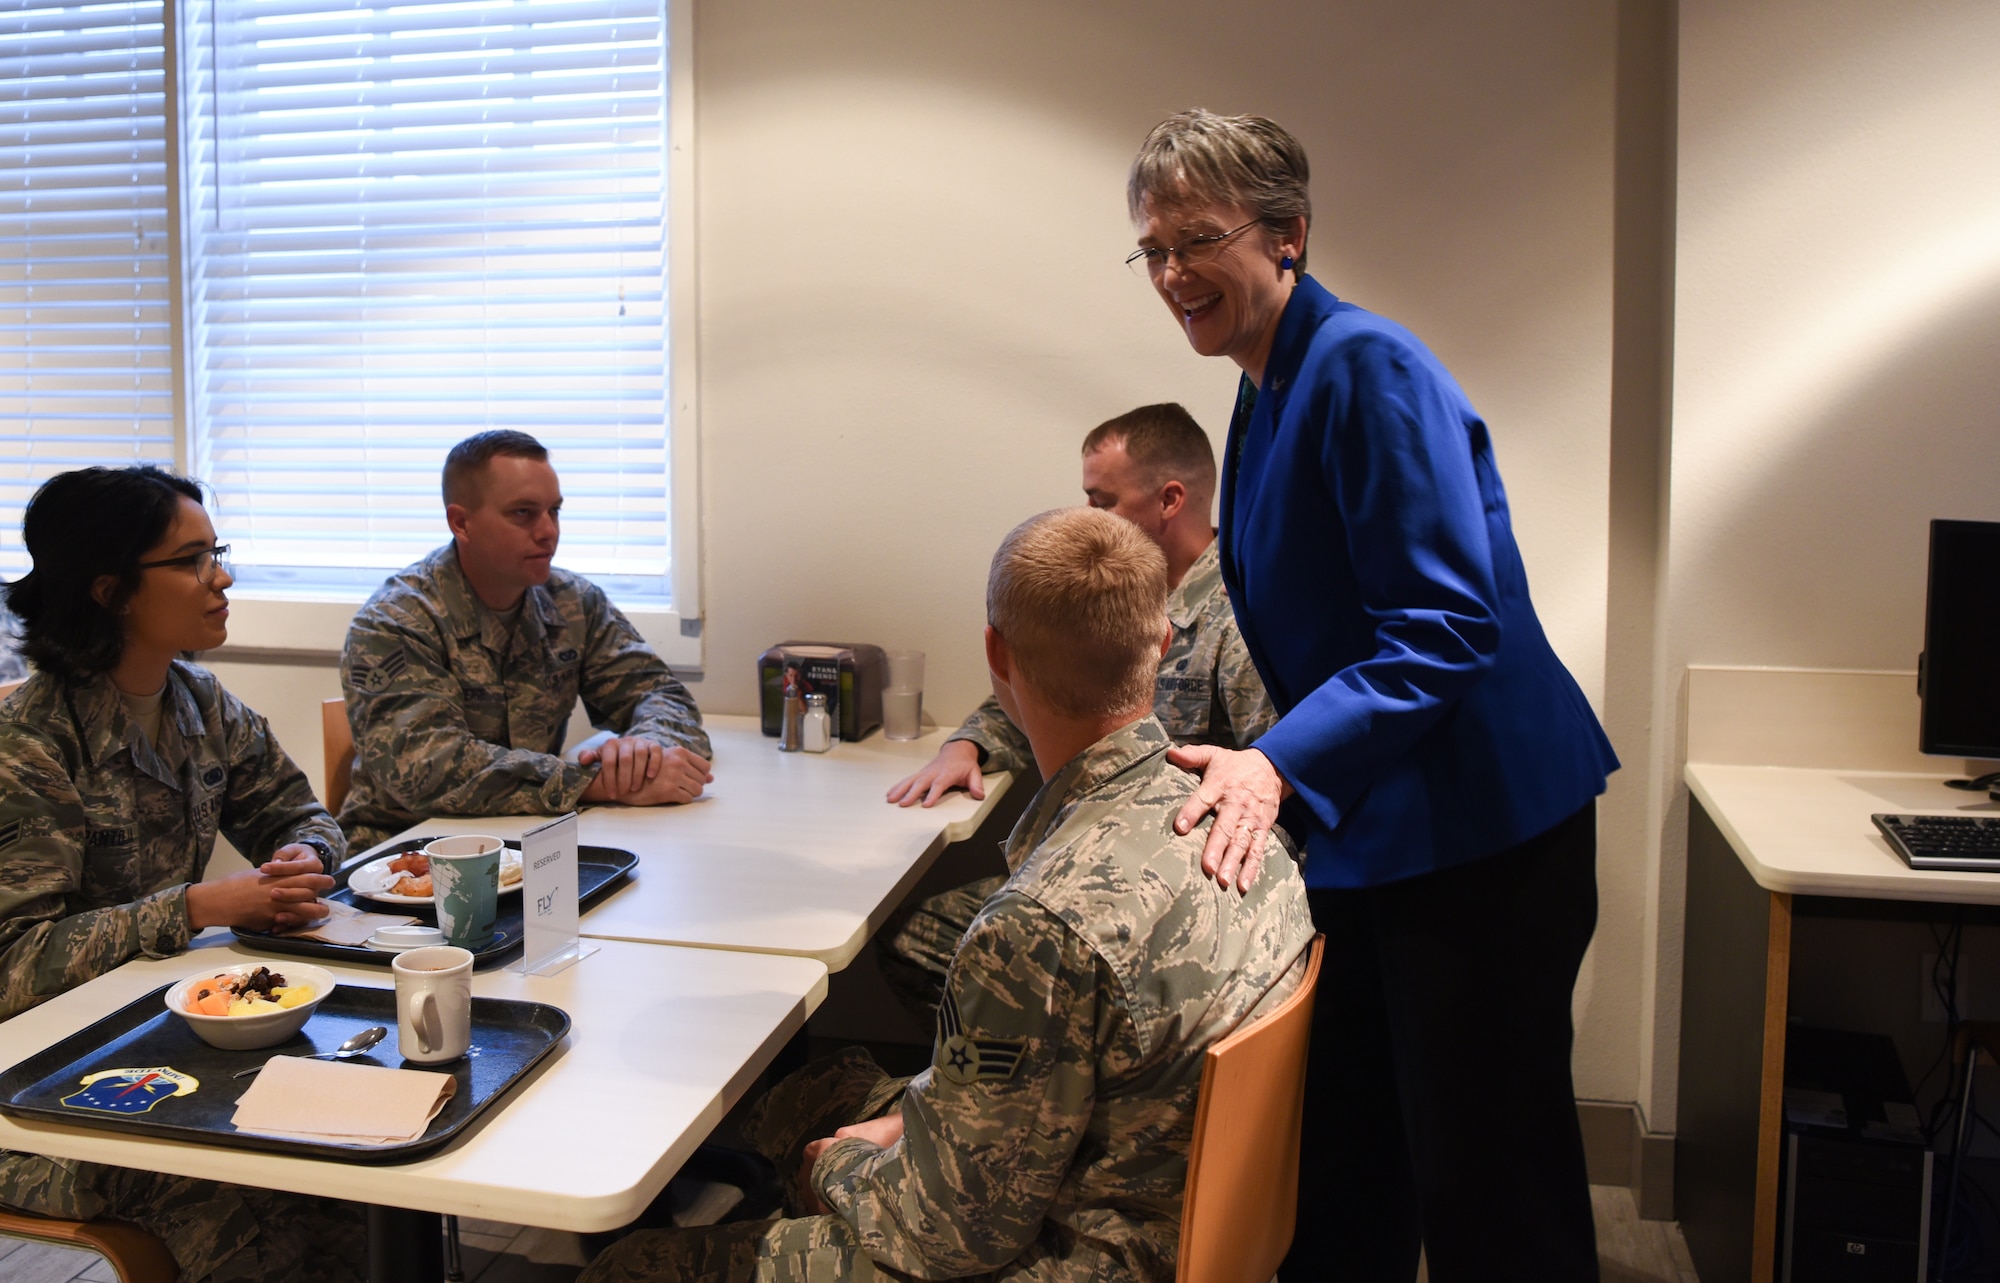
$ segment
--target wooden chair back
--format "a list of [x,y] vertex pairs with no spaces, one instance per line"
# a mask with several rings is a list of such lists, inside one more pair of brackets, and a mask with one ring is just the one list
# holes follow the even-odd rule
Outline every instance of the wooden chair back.
[[1182,1283],[1269,1283],[1289,1248],[1295,1227],[1305,1074],[1315,994],[1325,939],[1317,935],[1311,944],[1304,983],[1277,1008],[1208,1050],[1204,1064],[1184,1197],[1177,1275]]
[[121,1283],[175,1283],[179,1276],[178,1266],[163,1244],[150,1233],[134,1225],[112,1221],[79,1222],[34,1216],[0,1209],[0,1235],[87,1249],[103,1257],[112,1267]]
[[328,811],[337,815],[350,789],[355,755],[352,730],[346,714],[344,698],[335,697],[322,701],[322,720],[324,763],[324,787],[322,801]]
[[21,686],[25,684],[25,679],[7,682],[0,682],[0,700],[10,695]]

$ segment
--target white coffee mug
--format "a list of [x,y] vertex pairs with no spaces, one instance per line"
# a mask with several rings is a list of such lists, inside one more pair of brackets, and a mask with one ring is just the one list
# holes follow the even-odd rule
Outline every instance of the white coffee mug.
[[470,1012],[473,954],[458,946],[442,945],[408,949],[391,959],[395,987],[399,1046],[405,1060],[419,1064],[436,1064],[461,1058],[470,1050]]

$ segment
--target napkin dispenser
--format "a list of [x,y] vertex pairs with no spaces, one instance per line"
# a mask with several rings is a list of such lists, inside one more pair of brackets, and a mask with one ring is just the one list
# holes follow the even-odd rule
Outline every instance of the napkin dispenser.
[[765,736],[778,737],[782,724],[786,668],[795,666],[808,691],[828,694],[832,719],[841,741],[857,741],[882,725],[882,693],[887,684],[887,657],[882,647],[867,644],[785,641],[767,650],[758,658],[761,728]]

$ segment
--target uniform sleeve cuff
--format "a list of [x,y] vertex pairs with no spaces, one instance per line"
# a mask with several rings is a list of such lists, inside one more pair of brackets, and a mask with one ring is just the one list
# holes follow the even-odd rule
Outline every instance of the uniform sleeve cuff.
[[187,903],[188,884],[181,884],[150,895],[137,903],[138,946],[141,953],[148,958],[164,958],[183,952],[190,945],[192,932]]
[[837,1140],[823,1151],[815,1162],[811,1177],[813,1186],[835,1214],[845,1217],[849,1214],[854,1200],[847,1182],[867,1160],[886,1151],[880,1147],[857,1136]]

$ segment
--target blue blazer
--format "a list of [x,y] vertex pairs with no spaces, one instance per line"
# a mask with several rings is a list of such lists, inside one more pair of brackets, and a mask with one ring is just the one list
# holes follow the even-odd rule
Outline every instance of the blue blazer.
[[1286,828],[1305,839],[1307,886],[1329,888],[1381,885],[1488,856],[1552,828],[1601,792],[1617,760],[1588,702],[1547,642],[1531,602],[1487,428],[1444,366],[1408,330],[1335,297],[1309,277],[1301,277],[1281,319],[1261,390],[1243,381],[1229,436],[1221,497],[1221,566],[1244,640],[1282,717],[1256,744],[1297,792],[1283,812]]

